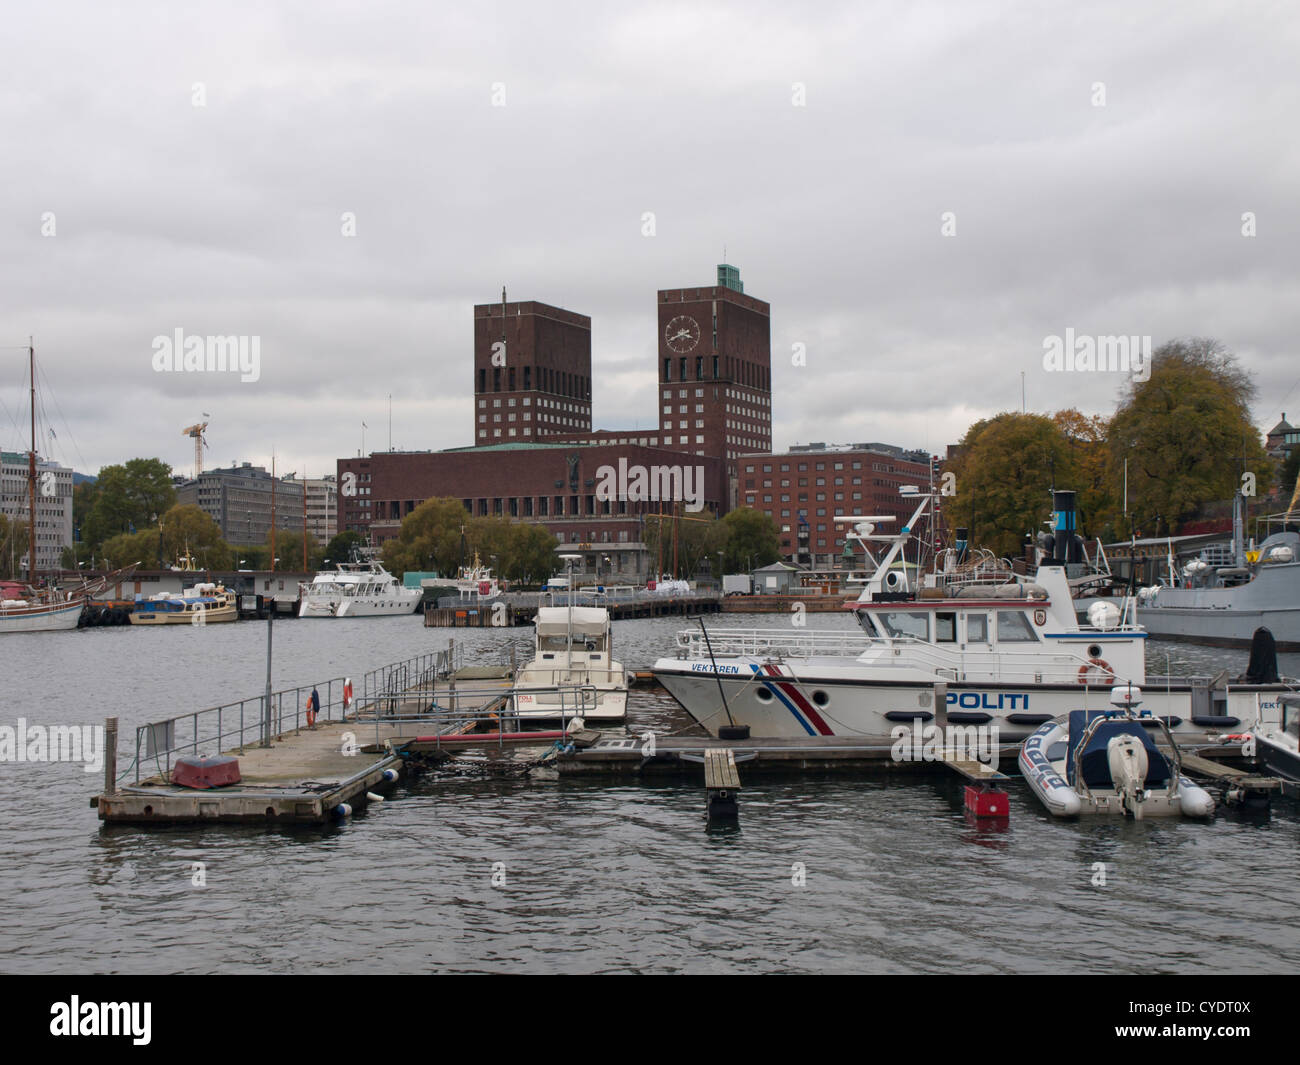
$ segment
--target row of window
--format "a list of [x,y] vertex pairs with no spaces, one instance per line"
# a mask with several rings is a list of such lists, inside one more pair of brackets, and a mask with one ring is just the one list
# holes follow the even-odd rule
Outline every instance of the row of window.
[[[694,369],[694,380],[733,380],[756,389],[770,390],[770,369],[747,361],[728,357],[720,364],[719,356],[713,355],[707,363],[705,356],[671,358],[665,356],[662,381],[667,382],[674,381],[674,368],[679,381],[691,380],[690,369]],[[712,372],[711,376],[706,372],[711,366]]]
[[[534,375],[534,366],[524,366],[522,377],[522,391],[533,391],[535,378],[537,390],[579,399],[591,399],[590,378],[545,367],[537,367]],[[507,367],[504,376],[502,366],[492,367],[492,392],[516,391],[516,367]],[[477,391],[483,393],[488,391],[487,368],[480,368]]]

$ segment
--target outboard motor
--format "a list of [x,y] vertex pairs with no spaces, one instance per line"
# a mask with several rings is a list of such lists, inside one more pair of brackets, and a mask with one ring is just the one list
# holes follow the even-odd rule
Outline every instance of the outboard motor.
[[1275,684],[1279,682],[1276,645],[1271,631],[1266,627],[1260,627],[1253,632],[1250,655],[1245,678],[1248,684]]
[[1136,820],[1142,819],[1142,804],[1145,799],[1145,782],[1149,766],[1148,759],[1144,745],[1139,737],[1129,734],[1113,736],[1107,743],[1107,760],[1111,778],[1124,809]]

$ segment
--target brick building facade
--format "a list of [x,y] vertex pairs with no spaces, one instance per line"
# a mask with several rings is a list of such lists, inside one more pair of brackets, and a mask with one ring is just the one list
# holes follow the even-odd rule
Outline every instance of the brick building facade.
[[931,457],[923,451],[909,451],[879,442],[844,446],[817,444],[793,447],[786,452],[741,456],[741,503],[768,514],[778,527],[781,556],[794,564],[816,567],[834,567],[842,554],[848,526],[831,521],[835,515],[893,515],[899,520],[890,529],[899,530],[916,505],[900,497],[899,488],[906,484],[929,487]]

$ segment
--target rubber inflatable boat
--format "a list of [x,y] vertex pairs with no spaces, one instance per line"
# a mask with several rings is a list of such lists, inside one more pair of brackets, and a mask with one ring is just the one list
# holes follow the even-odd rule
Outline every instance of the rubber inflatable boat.
[[[1178,749],[1165,720],[1137,711],[1140,693],[1136,687],[1124,686],[1113,689],[1111,700],[1115,710],[1075,711],[1041,725],[1023,744],[1018,760],[1024,779],[1054,817],[1072,817],[1084,814],[1118,814],[1138,819],[1154,816],[1209,817],[1216,806],[1209,793],[1182,775]],[[1153,741],[1153,734],[1162,737],[1163,750]]]

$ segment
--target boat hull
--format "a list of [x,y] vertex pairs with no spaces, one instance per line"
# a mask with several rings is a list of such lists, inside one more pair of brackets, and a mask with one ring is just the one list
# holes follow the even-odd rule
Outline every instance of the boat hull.
[[1255,737],[1257,757],[1265,769],[1271,774],[1292,782],[1300,783],[1300,751],[1285,742],[1285,738],[1256,733]]
[[51,607],[37,605],[26,607],[0,608],[0,633],[19,632],[63,631],[77,628],[85,604],[80,600]]
[[[712,732],[730,719],[749,727],[753,736],[787,738],[820,735],[859,735],[885,739],[901,724],[934,722],[933,688],[938,678],[919,669],[864,669],[854,664],[838,665],[805,660],[719,662],[716,674],[711,664],[682,659],[660,659],[653,668],[657,679],[696,721]],[[949,682],[947,690],[947,717],[950,724],[997,726],[999,742],[1019,742],[1048,720],[1077,709],[1110,709],[1108,686]],[[1169,720],[1171,731],[1180,741],[1204,738],[1207,734],[1248,730],[1261,720],[1261,701],[1274,708],[1282,686],[1233,686],[1216,707],[1227,711],[1220,715],[1193,713],[1193,691],[1189,685],[1144,688],[1144,708]]]
[[1255,629],[1268,627],[1280,651],[1300,651],[1300,563],[1266,565],[1249,583],[1233,587],[1195,588],[1161,588],[1152,600],[1138,605],[1138,621],[1150,635],[1161,638],[1199,642],[1222,646],[1249,646]]
[[184,625],[197,626],[237,621],[237,610],[233,602],[220,607],[201,611],[174,611],[168,612],[136,609],[130,616],[130,623],[137,626],[154,627],[165,625]]

